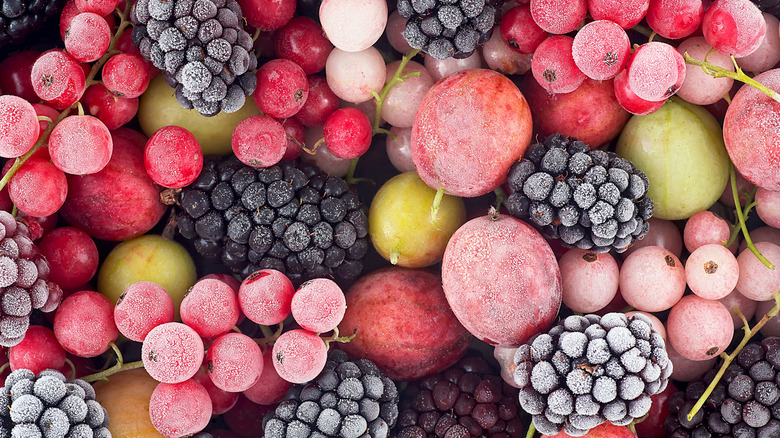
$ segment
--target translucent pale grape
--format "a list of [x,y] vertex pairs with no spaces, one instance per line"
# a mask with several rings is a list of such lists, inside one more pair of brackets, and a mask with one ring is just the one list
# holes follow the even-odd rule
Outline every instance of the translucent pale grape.
[[755,197],[756,202],[758,203],[755,208],[758,215],[764,223],[774,228],[780,228],[780,191],[772,191],[762,188],[758,188]]
[[[533,55],[527,55],[521,54],[511,49],[502,39],[499,33],[494,31],[489,40],[482,46],[482,57],[487,65],[492,69],[496,70],[506,75],[518,75],[527,73],[531,67],[531,60]],[[428,63],[428,56],[425,63]]]
[[[300,156],[303,160],[314,164],[327,173],[332,176],[344,177],[348,172],[350,165],[350,160],[346,159],[337,158],[330,152],[325,144],[321,144],[314,155],[304,153]],[[319,140],[323,138],[323,131],[322,127],[314,127],[306,129],[306,145],[310,148]]]
[[721,244],[711,243],[700,246],[692,252],[686,261],[685,267],[686,281],[693,292],[700,297],[713,300],[718,300],[728,295],[735,288],[739,275],[739,265],[734,255]]
[[513,359],[518,348],[495,346],[492,354],[499,364],[501,369],[501,376],[504,381],[511,386],[517,388],[519,387],[513,378],[516,365]]
[[[693,66],[686,70],[686,77],[677,93],[677,95],[691,103],[699,105],[708,105],[716,102],[722,98],[732,87],[734,79],[726,77],[716,78],[706,73],[699,67]],[[695,59],[708,61],[727,70],[734,71],[734,65],[728,56],[716,51],[710,53],[712,47],[702,36],[694,36],[683,41],[677,48],[679,53],[683,54],[687,51],[690,56]]]
[[390,44],[395,50],[401,53],[406,53],[412,50],[412,48],[403,36],[403,32],[407,20],[399,14],[397,10],[395,10],[389,15],[385,32],[385,33]]
[[743,323],[741,319],[734,311],[737,306],[748,321],[756,314],[756,310],[759,303],[746,297],[735,289],[725,297],[724,297],[719,300],[729,311],[732,317],[735,329],[742,327]]
[[759,242],[754,245],[763,256],[775,266],[775,270],[771,270],[767,267],[750,251],[746,250],[739,254],[737,258],[740,272],[739,279],[736,287],[742,294],[751,299],[758,301],[765,301],[771,299],[772,294],[780,290],[780,246],[767,242]]
[[[772,318],[762,327],[761,332],[764,336],[780,336],[780,318],[776,317]],[[771,301],[758,302],[755,312],[755,322],[757,322],[763,318],[775,305],[775,300],[769,300]]]
[[[384,101],[381,113],[382,118],[395,127],[411,128],[418,108],[425,94],[435,82],[424,66],[411,60],[403,69],[402,75],[418,72],[419,76],[408,77],[391,88]],[[386,83],[390,81],[400,65],[400,61],[395,61],[387,65]]]
[[684,227],[683,234],[683,241],[688,252],[692,252],[702,245],[709,244],[722,244],[729,240],[731,232],[731,225],[724,219],[712,212],[708,211],[702,211],[695,214],[688,219]]
[[[750,235],[752,240],[754,244],[758,242],[769,242],[774,244],[780,246],[780,230],[772,227],[767,226],[763,226],[750,231]],[[739,253],[745,251],[746,247],[746,242],[743,240],[739,247]]]
[[765,71],[770,69],[780,61],[780,20],[773,15],[765,12],[763,15],[767,28],[766,33],[759,47],[752,53],[748,56],[737,58],[738,65],[745,71],[757,73]]
[[688,359],[697,361],[711,359],[716,357],[727,348],[733,336],[733,323],[729,311],[718,301],[708,300],[695,295],[688,295],[680,300],[670,311],[666,324],[669,342],[680,355]]
[[457,72],[473,68],[478,68],[481,66],[482,58],[479,53],[479,50],[475,50],[473,54],[465,58],[459,59],[452,57],[440,61],[432,56],[426,56],[423,63],[434,81],[438,81],[444,77],[448,76]]
[[356,52],[364,50],[372,46],[383,33],[388,17],[387,3],[383,0],[324,0],[321,4],[319,11],[319,16],[323,31],[336,48],[350,52]]
[[667,342],[666,349],[673,366],[672,379],[682,382],[689,382],[695,380],[714,367],[717,359],[715,358],[699,361],[694,361],[686,358],[681,355]]
[[329,54],[325,69],[328,84],[332,91],[341,99],[355,103],[366,101],[372,98],[371,91],[380,92],[384,84],[386,73],[386,67],[382,56],[377,49],[370,47],[364,50],[356,52],[348,52],[335,48]]
[[627,303],[639,310],[651,312],[659,312],[670,308],[679,301],[685,290],[685,274],[683,265],[677,257],[666,249],[656,246],[648,246],[636,250],[626,258],[620,269],[620,291]]
[[619,276],[619,268],[614,258],[608,253],[598,254],[587,250],[573,249],[566,252],[559,260],[559,265],[561,273],[563,293],[562,297],[563,303],[575,312],[590,313],[600,310],[610,303],[617,293]]
[[399,128],[393,127],[390,131],[393,135],[386,136],[386,149],[388,157],[395,168],[399,172],[415,171],[411,150],[411,128]]

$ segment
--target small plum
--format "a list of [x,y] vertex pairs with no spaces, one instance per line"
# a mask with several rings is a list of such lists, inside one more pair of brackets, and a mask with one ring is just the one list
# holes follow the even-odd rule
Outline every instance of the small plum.
[[464,355],[472,337],[458,321],[446,301],[439,276],[430,271],[393,267],[387,267],[363,276],[346,292],[347,310],[339,328],[341,334],[351,334],[356,328],[358,334],[353,340],[339,347],[352,356],[372,360],[390,379],[405,381],[419,379],[447,368]]
[[549,328],[558,313],[562,299],[562,283],[560,270],[552,250],[539,232],[524,222],[511,216],[491,214],[471,220],[458,229],[450,240],[445,251],[442,264],[442,283],[447,300],[458,319],[471,333],[488,344],[506,347],[517,347],[534,335]]

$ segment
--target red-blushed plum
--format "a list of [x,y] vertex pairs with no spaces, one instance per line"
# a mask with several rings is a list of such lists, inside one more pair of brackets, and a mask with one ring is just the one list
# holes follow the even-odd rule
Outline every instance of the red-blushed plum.
[[149,414],[149,401],[152,393],[159,382],[150,377],[143,368],[124,371],[113,375],[109,379],[96,382],[94,386],[96,394],[95,399],[107,410],[110,419],[109,430],[115,437],[158,438],[164,437],[153,427]]
[[557,315],[562,301],[562,281],[558,264],[550,247],[538,231],[522,221],[507,215],[498,216],[494,214],[472,219],[457,230],[450,240],[445,251],[442,264],[442,283],[447,300],[458,319],[473,335],[489,344],[507,347],[518,347],[532,336],[548,329]]
[[71,224],[84,230],[95,238],[112,241],[121,241],[142,235],[156,225],[166,211],[166,206],[160,202],[159,189],[147,174],[144,165],[143,149],[137,145],[135,133],[128,135],[129,128],[112,132],[113,152],[111,159],[103,170],[95,174],[79,176],[68,175],[68,197],[60,210],[61,216]]
[[422,179],[433,189],[443,188],[446,193],[463,197],[476,197],[492,191],[504,181],[511,165],[521,157],[530,143],[532,131],[531,113],[526,99],[512,81],[498,72],[484,69],[470,69],[453,74],[439,81],[428,91],[420,105],[412,129],[412,153],[415,166]]
[[[586,438],[636,438],[636,436],[627,426],[616,426],[607,421],[598,426],[592,428],[589,432],[582,436]],[[542,435],[543,438],[568,438],[572,436],[562,431],[555,435]]]
[[[780,103],[755,88],[747,86],[740,89],[734,97],[726,113],[723,125],[723,136],[728,154],[739,173],[752,183],[769,190],[780,191]],[[780,92],[780,68],[761,73],[753,79],[774,91]],[[755,123],[760,119],[764,123]]]
[[415,380],[443,370],[457,361],[467,350],[471,336],[456,318],[446,300],[441,285],[441,278],[431,271],[392,267],[387,267],[363,276],[346,292],[347,310],[339,328],[341,334],[351,334],[355,328],[358,334],[353,340],[339,347],[353,357],[370,359],[392,380]]
[[642,421],[635,424],[637,435],[643,438],[662,438],[666,437],[663,425],[666,418],[669,414],[669,401],[672,395],[679,391],[677,387],[670,381],[666,388],[661,392],[651,396],[652,404],[646,418]]
[[600,148],[618,136],[631,115],[618,102],[614,94],[613,80],[598,81],[588,78],[574,91],[567,93],[550,94],[530,75],[525,75],[522,90],[527,99],[533,116],[534,126],[541,136],[546,137],[555,133],[561,133],[581,140],[593,148]]

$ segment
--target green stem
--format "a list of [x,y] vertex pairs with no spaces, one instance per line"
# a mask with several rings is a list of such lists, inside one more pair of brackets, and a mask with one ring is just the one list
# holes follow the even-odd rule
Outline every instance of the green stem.
[[128,1],[125,8],[124,12],[119,14],[121,20],[116,32],[112,37],[107,51],[93,65],[89,74],[86,79],[86,88],[96,83],[101,82],[93,80],[110,57],[120,52],[114,50],[119,39],[126,29],[131,23],[128,19],[132,2]]
[[527,438],[534,438],[536,431],[535,427],[533,423],[531,423],[527,432],[526,437]]
[[332,336],[328,337],[322,339],[325,344],[328,350],[331,342],[347,343],[354,339],[357,334],[357,328],[355,328],[352,334],[348,336],[339,336],[339,332],[338,327],[334,328]]
[[687,64],[700,66],[705,73],[716,78],[724,77],[728,77],[744,83],[753,87],[765,94],[776,101],[780,103],[780,93],[775,91],[756,81],[745,73],[737,64],[733,56],[731,58],[736,71],[728,70],[709,62],[696,59],[691,57],[686,51],[683,56]]
[[442,230],[438,223],[438,211],[442,200],[445,193],[445,188],[439,187],[435,195],[431,208],[431,221],[437,230]]
[[736,172],[733,163],[730,167],[730,174],[732,193],[735,205],[738,220],[747,246],[751,251],[765,266],[771,270],[775,270],[773,264],[766,259],[758,250],[753,243],[746,226],[745,220],[740,203],[736,180]]
[[[753,200],[757,191],[757,187],[754,187],[752,192],[745,192],[745,198],[746,206],[743,210],[743,217],[747,219],[751,209],[758,204]],[[723,244],[728,248],[736,242],[738,236],[742,229],[738,221],[732,227],[731,233],[728,241]]]
[[775,301],[775,306],[768,312],[763,317],[752,329],[743,315],[739,312],[744,325],[743,326],[744,336],[742,340],[732,353],[724,357],[724,361],[717,373],[707,388],[687,415],[688,422],[691,420],[701,408],[720,380],[728,367],[753,336],[772,318],[780,311],[780,289],[772,295]]
[[71,371],[71,376],[72,374],[71,380],[76,379],[77,374],[76,371],[75,365],[70,359],[66,358],[65,361],[66,364],[68,364]]
[[420,49],[415,49],[404,55],[401,60],[392,78],[386,83],[382,89],[381,94],[379,94],[374,91],[372,93],[376,103],[376,109],[372,126],[372,130],[373,134],[376,134],[380,128],[381,113],[383,105],[390,90],[397,84],[403,82],[404,79],[414,76],[419,76],[420,72],[414,72],[406,74],[403,74],[403,70],[410,60],[420,52]]
[[117,357],[117,361],[115,365],[103,371],[86,376],[81,379],[87,382],[94,382],[100,380],[107,380],[108,377],[119,372],[144,367],[143,361],[139,361],[128,363],[123,363],[123,357],[119,349],[115,343],[111,341],[110,345]]
[[495,196],[496,194],[496,202],[495,206],[496,210],[500,210],[501,206],[506,204],[507,198],[506,194],[505,193],[501,187],[499,185],[494,191]]

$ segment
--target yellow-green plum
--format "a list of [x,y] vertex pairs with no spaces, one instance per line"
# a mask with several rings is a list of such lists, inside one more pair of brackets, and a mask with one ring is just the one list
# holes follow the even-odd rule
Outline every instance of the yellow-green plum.
[[188,289],[197,281],[196,269],[193,260],[183,246],[171,240],[166,239],[158,235],[148,234],[120,243],[108,255],[98,271],[98,291],[105,295],[114,303],[128,286],[139,281],[150,281],[163,287],[173,297],[177,318],[181,302]]
[[383,185],[373,199],[369,213],[369,233],[372,242],[378,253],[395,265],[412,268],[427,267],[441,260],[449,238],[465,222],[466,212],[462,199],[445,194],[437,212],[437,224],[432,223],[431,208],[436,192],[423,182],[416,172],[406,172],[392,178]]
[[716,202],[721,195],[727,183],[729,170],[729,160],[724,143],[722,130],[716,119],[704,108],[673,98],[656,111],[645,116],[633,116],[626,125],[618,140],[616,151],[619,155],[631,161],[634,165],[645,173],[649,181],[648,196],[654,201],[654,217],[669,220],[687,219],[695,213],[706,210]]
[[213,154],[224,155],[232,152],[231,139],[235,127],[244,119],[249,116],[261,114],[252,99],[247,99],[243,107],[234,113],[226,113],[222,112],[212,117],[204,117],[195,110],[188,110],[181,107],[174,96],[174,89],[168,86],[165,81],[163,75],[159,75],[151,81],[147,90],[141,97],[138,113],[138,119],[141,127],[146,135],[150,136],[160,128],[172,125],[183,127],[190,131],[197,139],[205,155]]

